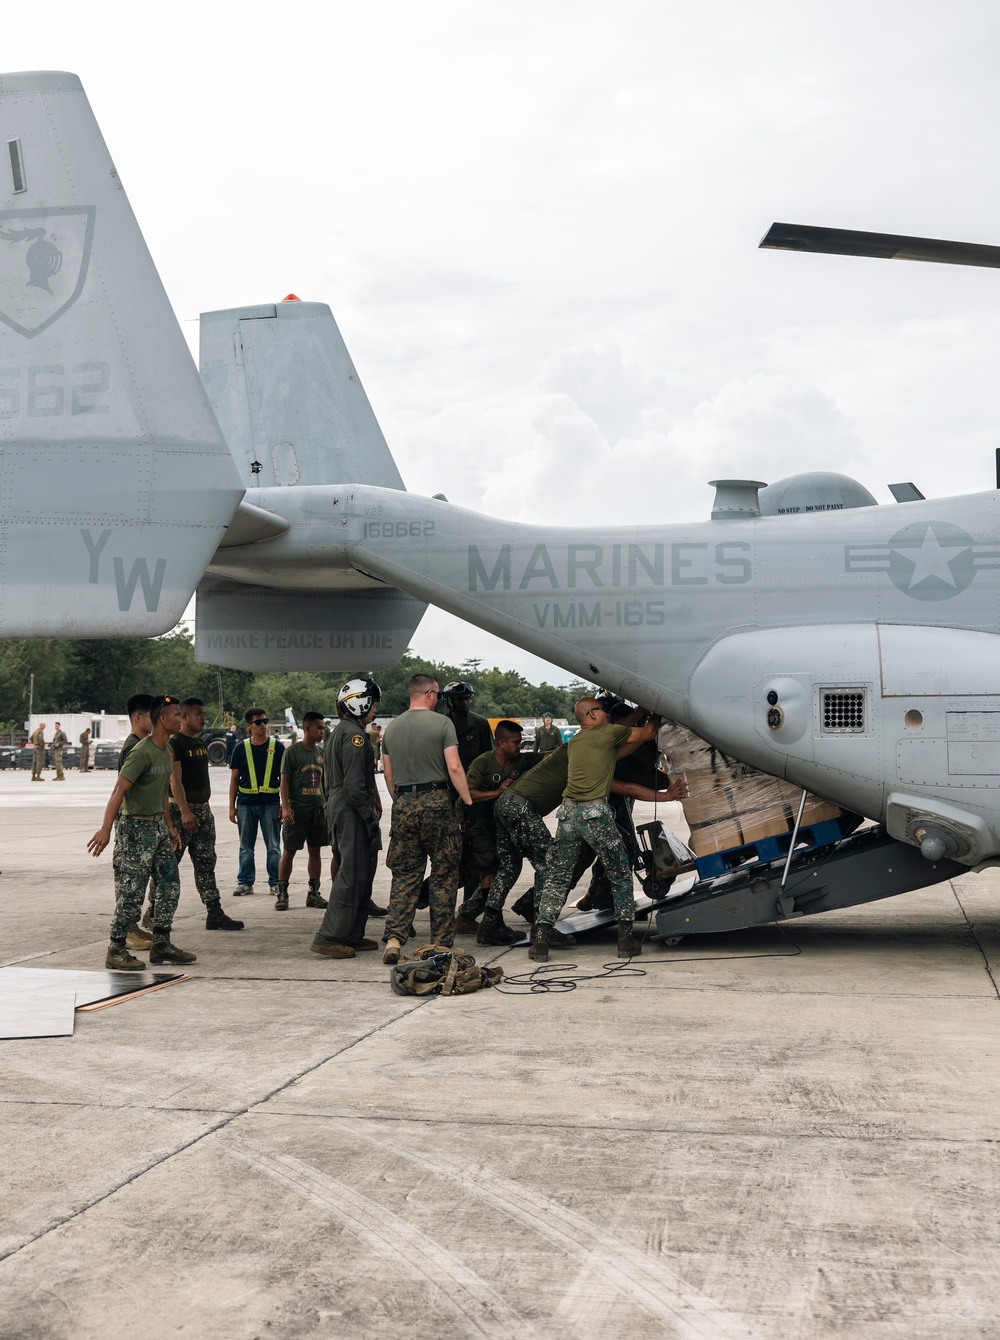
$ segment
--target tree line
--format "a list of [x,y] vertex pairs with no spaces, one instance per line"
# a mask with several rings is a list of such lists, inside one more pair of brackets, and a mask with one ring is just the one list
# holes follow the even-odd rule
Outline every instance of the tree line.
[[[108,640],[62,639],[0,640],[0,731],[18,730],[28,718],[30,698],[34,713],[101,711],[121,712],[131,694],[171,692],[204,700],[209,722],[230,715],[238,719],[249,706],[265,707],[272,719],[282,719],[285,707],[292,707],[298,720],[308,709],[335,716],[337,692],[347,677],[368,672],[361,666],[323,672],[252,673],[195,663],[193,637],[182,627],[163,637]],[[442,686],[450,680],[463,679],[475,685],[474,710],[485,716],[540,717],[546,713],[572,719],[573,701],[588,689],[577,680],[563,686],[533,685],[516,671],[485,667],[477,659],[455,666],[416,657],[408,651],[394,668],[374,674],[382,690],[380,715],[395,715],[407,709],[406,683],[415,672],[435,674]]]

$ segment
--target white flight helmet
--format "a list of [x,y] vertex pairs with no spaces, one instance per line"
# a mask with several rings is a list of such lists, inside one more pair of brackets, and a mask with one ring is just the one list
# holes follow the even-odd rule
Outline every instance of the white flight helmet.
[[339,691],[337,700],[338,706],[351,716],[361,720],[373,706],[381,700],[381,690],[373,678],[361,677],[348,680]]

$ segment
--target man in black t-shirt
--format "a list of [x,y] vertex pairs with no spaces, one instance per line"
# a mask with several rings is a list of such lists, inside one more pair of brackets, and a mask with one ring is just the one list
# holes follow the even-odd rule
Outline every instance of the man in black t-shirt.
[[171,793],[170,814],[173,825],[180,835],[182,844],[178,857],[179,863],[185,849],[190,855],[194,871],[196,888],[206,909],[206,929],[242,930],[245,923],[229,917],[223,912],[216,880],[216,834],[214,816],[210,804],[211,788],[207,748],[201,736],[205,723],[205,705],[197,698],[187,698],[181,702],[181,730],[171,738],[174,761],[170,783]]
[[263,709],[251,708],[243,716],[249,727],[249,738],[234,745],[230,761],[229,820],[239,826],[240,844],[238,880],[234,896],[252,895],[256,872],[254,850],[258,829],[263,833],[266,849],[267,872],[271,895],[277,900],[280,859],[280,770],[284,745],[268,735],[268,718]]

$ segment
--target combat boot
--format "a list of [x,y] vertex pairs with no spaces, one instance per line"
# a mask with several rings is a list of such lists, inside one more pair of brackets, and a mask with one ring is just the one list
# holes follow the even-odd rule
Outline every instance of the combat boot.
[[187,951],[182,950],[171,943],[168,932],[157,932],[154,928],[154,936],[149,958],[150,964],[170,963],[179,965],[192,963],[196,961],[196,955]]
[[568,948],[576,945],[576,940],[574,936],[570,934],[563,933],[554,926],[549,930],[548,937],[548,942],[551,948]]
[[501,910],[487,908],[482,916],[477,935],[477,945],[505,945],[514,943],[521,937],[505,925]]
[[524,920],[530,923],[534,921],[534,890],[532,887],[516,901],[511,908],[512,912],[519,916]]
[[400,940],[394,937],[390,937],[386,942],[386,946],[383,955],[383,963],[388,965],[398,964],[403,945]]
[[111,940],[106,956],[105,968],[120,971],[131,971],[144,970],[146,966],[142,961],[136,958],[127,951],[125,941],[119,941]]
[[369,902],[367,910],[367,917],[379,919],[384,918],[387,914],[389,908],[379,906],[372,898]]
[[125,943],[126,948],[132,950],[148,950],[152,943],[152,935],[137,924],[129,928]]
[[223,911],[220,901],[216,901],[206,905],[206,929],[235,931],[244,929],[245,922],[231,918]]
[[534,961],[543,962],[547,961],[549,956],[549,937],[552,927],[549,923],[535,922],[532,927],[531,934],[531,942],[529,948],[529,958]]
[[618,919],[617,924],[617,957],[622,958],[631,958],[641,953],[641,942],[634,937],[632,920]]
[[458,934],[467,934],[469,935],[478,934],[480,928],[479,923],[473,919],[457,914],[455,924],[455,932]]
[[277,892],[275,902],[275,910],[288,910],[289,906],[288,889],[288,880],[279,880],[277,886]]
[[308,890],[306,902],[306,908],[318,908],[323,909],[328,906],[328,900],[321,895],[320,888],[320,880],[316,880],[310,879],[308,883]]

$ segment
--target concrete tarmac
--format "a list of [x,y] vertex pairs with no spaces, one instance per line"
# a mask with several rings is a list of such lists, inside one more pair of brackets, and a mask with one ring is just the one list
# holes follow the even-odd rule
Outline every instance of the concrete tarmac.
[[[77,1019],[73,1038],[0,1042],[3,1196],[0,1218],[0,1332],[8,1340],[210,1336],[215,1340],[382,1337],[661,1337],[780,1340],[960,1340],[998,1337],[996,1267],[1000,1237],[996,1201],[1000,1123],[1000,878],[995,871],[883,902],[751,932],[646,949],[632,971],[605,976],[614,940],[589,938],[551,962],[577,965],[575,991],[420,999],[393,996],[379,954],[328,963],[307,951],[321,914],[305,909],[305,854],[297,856],[288,913],[276,913],[266,891],[234,900],[237,836],[225,816],[225,770],[214,770],[224,909],[248,923],[243,933],[208,932],[187,863],[174,941],[198,954],[191,981]],[[106,771],[33,785],[25,772],[0,772],[0,963],[83,969],[103,967],[112,902],[110,851],[96,862],[85,852],[115,778]],[[530,970],[526,950],[481,952],[511,975]],[[388,876],[381,867],[375,896],[387,902]]]

